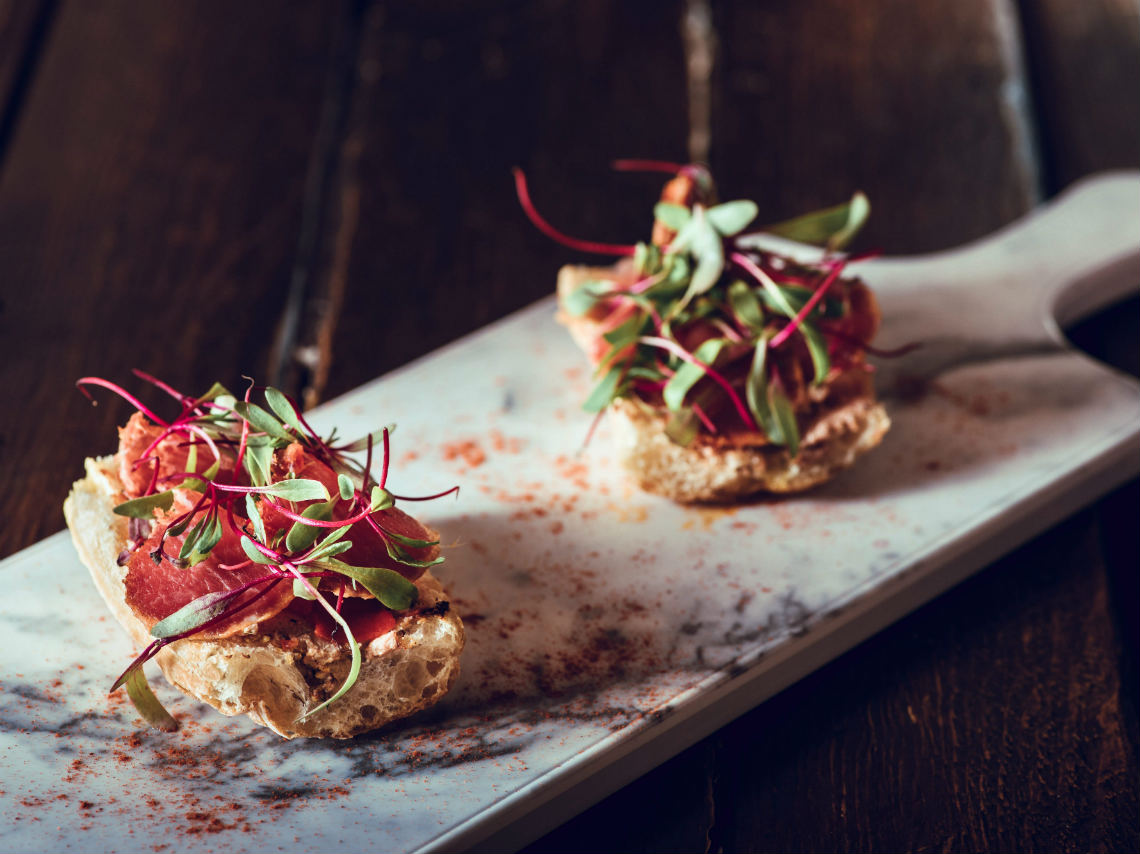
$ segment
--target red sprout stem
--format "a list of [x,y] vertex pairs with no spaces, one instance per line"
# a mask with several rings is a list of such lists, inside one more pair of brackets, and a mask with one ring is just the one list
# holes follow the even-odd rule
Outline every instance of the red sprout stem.
[[690,353],[673,341],[660,337],[644,336],[636,340],[641,343],[667,350],[682,359],[699,367],[727,393],[741,418],[750,430],[755,430],[759,429],[750,413],[726,379],[719,373],[707,365],[698,360]]
[[166,383],[139,369],[136,368],[131,370],[134,375],[165,392],[185,406],[193,403],[194,399],[175,389]]
[[[308,518],[295,513],[271,499],[267,502],[275,509],[293,521],[298,521],[310,526],[325,528],[338,528],[353,524],[368,518],[372,511],[368,508],[356,515],[340,520],[326,521]],[[249,489],[235,489],[235,491],[252,491]]]
[[884,251],[880,248],[872,248],[859,253],[847,256],[846,263],[854,263],[869,260],[881,256]]
[[[383,451],[383,455],[381,477],[379,484],[381,488],[385,488],[387,478],[389,469],[390,457],[390,444],[389,431],[387,427],[382,430]],[[371,448],[371,438],[369,444]]]
[[83,386],[88,385],[100,386],[110,390],[126,400],[155,423],[164,427],[169,427],[168,422],[158,416],[134,396],[118,385],[98,377],[83,377],[76,381],[77,388],[89,399],[93,399],[90,394]]
[[[364,493],[367,489],[368,483],[371,479],[371,470],[373,457],[374,443],[372,433],[368,433],[367,442],[366,456],[362,479],[361,489],[359,493],[361,501],[368,500]],[[354,499],[358,492],[354,488]]]
[[392,494],[393,500],[406,501],[426,501],[441,498],[453,493],[458,494],[461,486],[457,485],[449,489],[432,495],[424,496],[404,496]]
[[225,571],[236,571],[251,566],[253,562],[251,559],[247,559],[237,564],[229,564],[219,563],[218,568]]
[[570,248],[589,253],[622,256],[632,256],[636,250],[636,246],[610,244],[579,240],[564,234],[553,227],[539,214],[530,197],[524,174],[520,168],[516,167],[512,170],[515,179],[517,196],[524,211],[535,227],[552,239]]
[[770,346],[774,348],[778,347],[793,334],[823,297],[833,282],[837,280],[844,267],[844,261],[834,265],[824,280],[789,324],[773,337],[770,342]]
[[705,427],[709,432],[715,434],[718,432],[715,425],[699,404],[694,402],[692,406],[693,411]]
[[583,442],[583,449],[588,446],[605,413],[608,411],[609,407],[605,407],[597,412],[593,418]]
[[686,165],[665,161],[641,159],[620,159],[612,162],[612,168],[617,171],[630,172],[660,172],[675,175],[679,174]]

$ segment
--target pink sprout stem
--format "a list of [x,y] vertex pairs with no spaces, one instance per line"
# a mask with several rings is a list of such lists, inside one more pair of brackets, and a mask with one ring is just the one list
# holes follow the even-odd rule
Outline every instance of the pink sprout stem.
[[638,159],[620,159],[612,162],[612,168],[617,171],[630,172],[636,171],[643,172],[660,172],[676,176],[685,168],[684,164],[656,160]]
[[833,282],[837,280],[844,266],[842,261],[834,265],[823,282],[815,291],[802,308],[796,315],[793,320],[771,339],[770,346],[774,348],[779,347],[802,323],[827,292]]
[[121,387],[115,384],[97,377],[83,377],[76,381],[76,386],[88,399],[92,399],[90,393],[82,386],[87,385],[101,386],[110,390],[126,400],[155,423],[164,427],[169,427],[168,422],[158,416],[134,396]]
[[453,493],[458,494],[461,486],[457,485],[449,489],[432,495],[424,496],[404,496],[392,494],[393,500],[406,501],[427,501],[443,497]]
[[720,385],[729,396],[741,418],[749,429],[759,429],[750,413],[726,379],[712,368],[696,359],[693,355],[676,343],[666,338],[650,336],[644,336],[638,339],[639,343],[657,347],[668,351],[682,359],[701,368],[707,375]]
[[520,168],[516,167],[512,170],[515,178],[517,195],[524,211],[535,227],[552,239],[570,248],[589,253],[622,256],[632,256],[635,252],[636,247],[631,245],[619,245],[585,241],[565,235],[547,222],[537,211],[530,197],[524,174]]
[[699,404],[694,402],[692,406],[693,411],[701,421],[702,423],[709,432],[714,434],[718,432],[715,425]]
[[386,426],[382,431],[383,449],[383,455],[381,477],[379,485],[383,489],[385,486],[388,474],[390,461],[390,444],[389,431]]

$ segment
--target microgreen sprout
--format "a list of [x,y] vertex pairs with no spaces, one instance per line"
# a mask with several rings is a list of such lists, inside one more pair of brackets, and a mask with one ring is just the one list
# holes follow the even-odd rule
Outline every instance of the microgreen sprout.
[[[257,619],[256,606],[287,581],[295,596],[316,602],[342,628],[353,658],[348,676],[331,698],[305,713],[305,718],[330,705],[351,688],[359,673],[362,650],[341,610],[346,585],[362,587],[385,607],[399,612],[414,607],[418,590],[405,574],[386,567],[358,566],[338,558],[353,549],[352,532],[378,537],[390,559],[409,568],[407,576],[440,562],[436,540],[410,537],[389,526],[387,514],[399,500],[428,500],[458,492],[457,487],[424,497],[395,496],[386,487],[390,469],[392,424],[355,442],[338,443],[335,434],[323,438],[311,428],[295,401],[278,389],[250,384],[240,400],[217,383],[203,397],[193,398],[138,370],[134,374],[176,400],[179,413],[168,421],[117,384],[95,377],[83,377],[76,385],[89,397],[88,386],[105,388],[125,399],[153,424],[144,451],[127,466],[148,471],[143,489],[115,507],[115,513],[128,517],[131,542],[119,561],[124,564],[144,541],[153,544],[148,556],[156,566],[167,562],[182,571],[212,559],[212,570],[233,573],[261,565],[265,573],[253,579],[238,575],[225,589],[201,595],[152,625],[154,639],[113,684],[112,691],[124,685],[142,718],[168,730],[173,721],[147,686],[141,666],[169,644],[190,637],[207,637],[239,618]],[[213,555],[225,539],[238,543],[246,559],[226,564]],[[334,486],[292,470],[293,457],[324,472]],[[370,476],[375,444],[380,443],[380,480]],[[338,586],[335,604],[319,591],[324,580]],[[179,540],[176,555],[167,551],[167,542]],[[264,407],[252,399],[255,390],[265,399]],[[350,455],[365,451],[363,464]],[[200,462],[199,448],[208,451]],[[266,525],[271,513],[275,526]]]
[[[587,319],[607,345],[596,364],[596,384],[582,407],[598,417],[618,398],[635,398],[668,414],[666,434],[678,444],[690,444],[702,431],[713,435],[732,428],[760,433],[794,457],[800,446],[798,415],[812,406],[808,385],[820,387],[835,372],[863,366],[868,344],[850,332],[856,309],[850,293],[862,284],[842,277],[847,264],[856,257],[842,254],[869,216],[870,206],[864,194],[857,192],[849,202],[767,227],[753,228],[760,206],[746,199],[715,204],[715,188],[706,167],[651,160],[618,160],[612,165],[619,171],[657,172],[673,176],[654,210],[654,241],[629,247],[576,240],[554,229],[534,208],[522,170],[514,169],[516,189],[522,209],[538,229],[559,242],[584,252],[632,256],[634,279],[615,273],[614,281],[590,280],[563,298],[562,307],[570,317]],[[812,263],[801,263],[740,241],[743,236],[763,231],[825,248],[821,259]]]

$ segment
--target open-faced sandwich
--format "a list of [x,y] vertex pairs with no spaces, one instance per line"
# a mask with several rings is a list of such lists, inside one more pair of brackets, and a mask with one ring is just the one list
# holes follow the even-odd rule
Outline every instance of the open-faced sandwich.
[[[876,400],[864,353],[880,322],[876,300],[861,280],[843,274],[850,258],[842,252],[870,211],[865,197],[858,193],[849,203],[747,233],[759,211],[753,201],[716,202],[713,182],[705,167],[624,161],[618,167],[672,172],[656,207],[651,241],[630,246],[592,243],[566,237],[547,223],[533,207],[522,172],[514,173],[521,203],[536,226],[557,241],[586,252],[624,256],[609,267],[566,266],[558,276],[559,317],[595,366],[597,383],[584,406],[590,412],[612,411],[623,464],[642,488],[683,502],[731,500],[758,492],[792,493],[820,484],[879,443],[890,426],[886,412]],[[762,247],[747,235],[760,232],[825,247],[810,260],[800,262]]]
[[[272,388],[259,389],[266,406],[252,402],[253,387],[240,400],[217,384],[201,398],[188,397],[141,373],[175,400],[173,417],[163,418],[117,385],[95,378],[79,380],[80,387],[99,385],[122,395],[139,409],[120,430],[117,454],[86,461],[86,477],[75,484],[63,508],[75,545],[109,608],[143,651],[111,688],[124,687],[144,718],[165,729],[176,725],[148,687],[141,665],[154,657],[170,683],[229,715],[245,714],[283,736],[351,737],[427,707],[443,697],[458,674],[464,631],[441,586],[427,569],[441,561],[438,535],[395,506],[397,501],[422,500],[393,495],[387,488],[391,427],[349,444],[315,434],[292,399]],[[380,458],[379,480],[370,474],[374,456]]]

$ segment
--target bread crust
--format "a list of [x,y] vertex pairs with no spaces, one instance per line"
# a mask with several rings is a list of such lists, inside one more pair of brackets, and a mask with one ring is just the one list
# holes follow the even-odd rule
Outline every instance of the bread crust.
[[855,462],[856,458],[879,444],[891,424],[882,404],[862,396],[825,411],[805,434],[798,454],[793,458],[785,447],[773,445],[759,434],[741,434],[724,441],[702,435],[686,446],[678,445],[665,435],[666,416],[629,399],[616,400],[612,408],[620,463],[643,490],[684,503],[726,503],[760,493],[794,493],[818,486]]
[[[459,674],[459,657],[465,641],[461,618],[449,608],[444,589],[428,571],[415,582],[420,596],[414,609],[399,615],[396,629],[362,646],[361,674],[350,691],[326,708],[301,720],[303,714],[323,702],[345,679],[352,659],[347,646],[312,635],[310,625],[285,613],[254,626],[249,632],[220,639],[201,640],[191,637],[170,644],[159,652],[155,660],[170,683],[228,715],[245,715],[286,738],[305,737],[351,738],[430,706],[445,694]],[[113,456],[86,460],[86,476],[74,484],[63,509],[76,549],[109,609],[140,648],[152,641],[148,625],[125,603],[126,568],[116,562],[127,543],[127,520],[111,511],[123,495]]]

